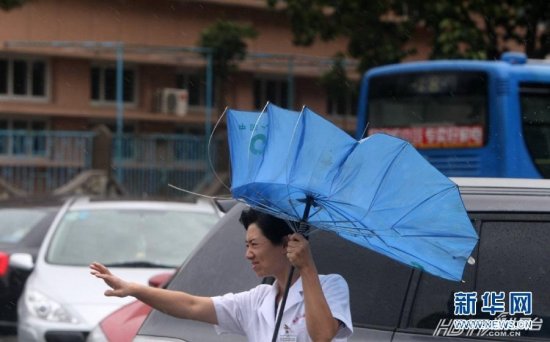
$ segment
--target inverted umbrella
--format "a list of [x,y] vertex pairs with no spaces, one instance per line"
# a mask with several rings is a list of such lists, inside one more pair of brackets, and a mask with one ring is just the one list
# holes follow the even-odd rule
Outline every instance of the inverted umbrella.
[[305,106],[301,112],[290,111],[268,103],[262,112],[249,112],[230,109],[226,111],[231,165],[231,195],[255,208],[286,220],[305,222],[310,226],[332,232],[346,239],[406,264],[443,278],[456,281],[461,280],[465,264],[477,242],[478,237],[468,217],[456,185],[429,163],[406,141],[384,134],[376,134],[358,141]]

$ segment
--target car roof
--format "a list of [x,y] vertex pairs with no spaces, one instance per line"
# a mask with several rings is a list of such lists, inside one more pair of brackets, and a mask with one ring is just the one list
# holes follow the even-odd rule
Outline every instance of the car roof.
[[82,196],[73,198],[68,211],[80,210],[123,209],[160,210],[176,210],[189,211],[220,214],[220,211],[213,201],[200,199],[195,202],[187,202],[172,200],[150,199],[128,198],[101,198]]
[[550,179],[532,179],[510,178],[451,178],[459,187],[466,209],[471,212],[501,211],[510,212],[549,212],[550,204]]
[[550,179],[538,179],[516,178],[501,178],[479,177],[451,177],[450,179],[458,185],[462,189],[467,189],[469,190],[478,189],[478,191],[495,190],[500,190],[504,192],[509,191],[514,191],[521,189],[525,191],[550,192]]

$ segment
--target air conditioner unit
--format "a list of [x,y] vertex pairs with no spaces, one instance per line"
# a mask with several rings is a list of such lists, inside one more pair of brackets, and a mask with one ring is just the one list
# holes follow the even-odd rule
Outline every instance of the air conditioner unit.
[[185,116],[188,111],[188,101],[189,97],[188,90],[184,89],[172,88],[163,88],[158,90],[156,95],[157,99],[157,111],[160,111],[161,113],[172,114],[179,116]]

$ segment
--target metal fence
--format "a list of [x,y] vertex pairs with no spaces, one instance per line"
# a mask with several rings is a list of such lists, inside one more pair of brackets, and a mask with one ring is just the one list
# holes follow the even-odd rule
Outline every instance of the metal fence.
[[216,158],[215,148],[208,150],[208,145],[203,136],[183,135],[126,135],[122,137],[120,152],[121,155],[114,158],[114,169],[116,178],[128,193],[137,196],[152,196],[173,197],[186,196],[186,194],[169,187],[169,184],[191,191],[198,191],[203,184],[211,179],[210,160],[214,162]]
[[[203,136],[183,135],[134,135],[124,134],[121,139],[121,149],[115,149],[116,143],[112,144],[113,148],[111,166],[113,176],[131,196],[176,197],[186,195],[169,187],[170,184],[192,191],[211,179],[210,160],[214,163],[216,152],[214,147],[207,151],[207,143]],[[84,171],[92,169],[94,154],[94,139],[98,139],[95,132],[53,131],[43,131],[35,132],[11,130],[0,130],[0,177],[12,186],[29,194],[43,194],[50,193],[68,182]]]
[[84,170],[91,168],[91,157],[92,141],[94,134],[89,132],[30,131],[22,130],[0,130],[0,177],[13,186],[26,192],[32,194],[46,193],[64,184]]

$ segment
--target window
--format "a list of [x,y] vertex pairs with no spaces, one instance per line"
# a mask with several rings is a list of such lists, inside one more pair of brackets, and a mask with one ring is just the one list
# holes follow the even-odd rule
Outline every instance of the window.
[[47,122],[35,120],[0,120],[0,155],[31,156],[45,156],[47,152],[46,123]]
[[[168,206],[164,208],[159,205],[156,209],[132,208],[107,208],[103,206],[90,210],[70,210],[64,215],[49,244],[47,255],[47,261],[52,264],[63,265],[85,266],[89,264],[90,260],[101,260],[107,264],[118,264],[117,266],[134,267],[139,264],[152,262],[160,267],[176,268],[181,263],[208,232],[218,219],[213,213],[174,209]],[[108,235],[109,239],[104,238]]]
[[[505,292],[505,301],[509,301],[509,292],[524,291],[532,292],[533,318],[540,317],[545,323],[550,315],[550,296],[547,290],[547,276],[550,272],[550,251],[547,247],[550,242],[550,217],[546,215],[515,215],[487,214],[487,220],[478,221],[480,236],[479,247],[474,251],[475,265],[466,265],[463,282],[452,282],[422,273],[416,292],[407,327],[411,328],[424,329],[431,335],[442,318],[448,320],[454,318],[454,292],[476,292],[477,298],[476,315],[469,318],[490,318],[489,313],[481,311],[481,295],[486,291]],[[541,331],[522,332],[522,337],[533,336],[550,336],[550,329],[543,323]]]
[[434,331],[441,319],[448,319],[453,318],[454,312],[454,292],[466,292],[475,291],[474,286],[474,281],[475,267],[467,265],[465,269],[463,278],[464,282],[454,282],[425,273],[421,274],[409,321],[407,325],[409,327],[423,329],[429,329],[430,334]]
[[[205,82],[202,77],[198,74],[188,73],[178,73],[176,76],[176,87],[182,89],[187,89],[189,94],[189,106],[206,106],[206,86]],[[211,89],[214,89],[213,84]],[[214,98],[211,99],[214,101]]]
[[47,95],[47,64],[44,60],[25,58],[14,58],[0,57],[0,97],[27,98],[45,98]]
[[376,326],[386,330],[394,329],[398,323],[409,280],[413,269],[378,253],[338,237],[331,233],[322,231],[318,231],[310,235],[311,248],[319,273],[323,274],[338,273],[346,279],[350,292],[350,296],[353,300],[351,307],[354,324],[361,326]]
[[527,147],[536,167],[544,178],[550,178],[550,157],[549,153],[550,149],[550,84],[524,83],[520,85],[520,99],[523,133]]
[[256,78],[254,82],[254,102],[255,108],[261,110],[265,106],[268,101],[280,107],[288,108],[292,105],[289,103],[288,92],[289,90],[288,81],[283,79]]
[[355,116],[357,111],[357,93],[354,91],[346,91],[346,93],[341,95],[336,98],[327,96],[327,114],[334,115],[348,115]]
[[486,137],[488,105],[488,92],[489,77],[485,72],[447,71],[403,73],[372,77],[369,82],[368,99],[368,135],[379,132],[383,132],[400,137],[411,142],[416,148],[476,148],[484,146],[487,141]]
[[[93,66],[91,69],[90,79],[91,83],[91,100],[100,103],[116,103],[117,76],[117,71],[115,66]],[[135,70],[131,68],[124,68],[123,73],[123,103],[135,103],[136,79]]]
[[503,291],[507,294],[511,291],[532,291],[532,316],[542,318],[544,323],[541,331],[529,331],[521,336],[550,336],[550,328],[547,323],[550,317],[550,294],[548,290],[548,275],[550,271],[550,250],[547,246],[550,242],[550,218],[547,216],[542,220],[534,214],[516,221],[488,221],[483,224],[481,230],[479,260],[477,283],[478,292],[489,291]]

